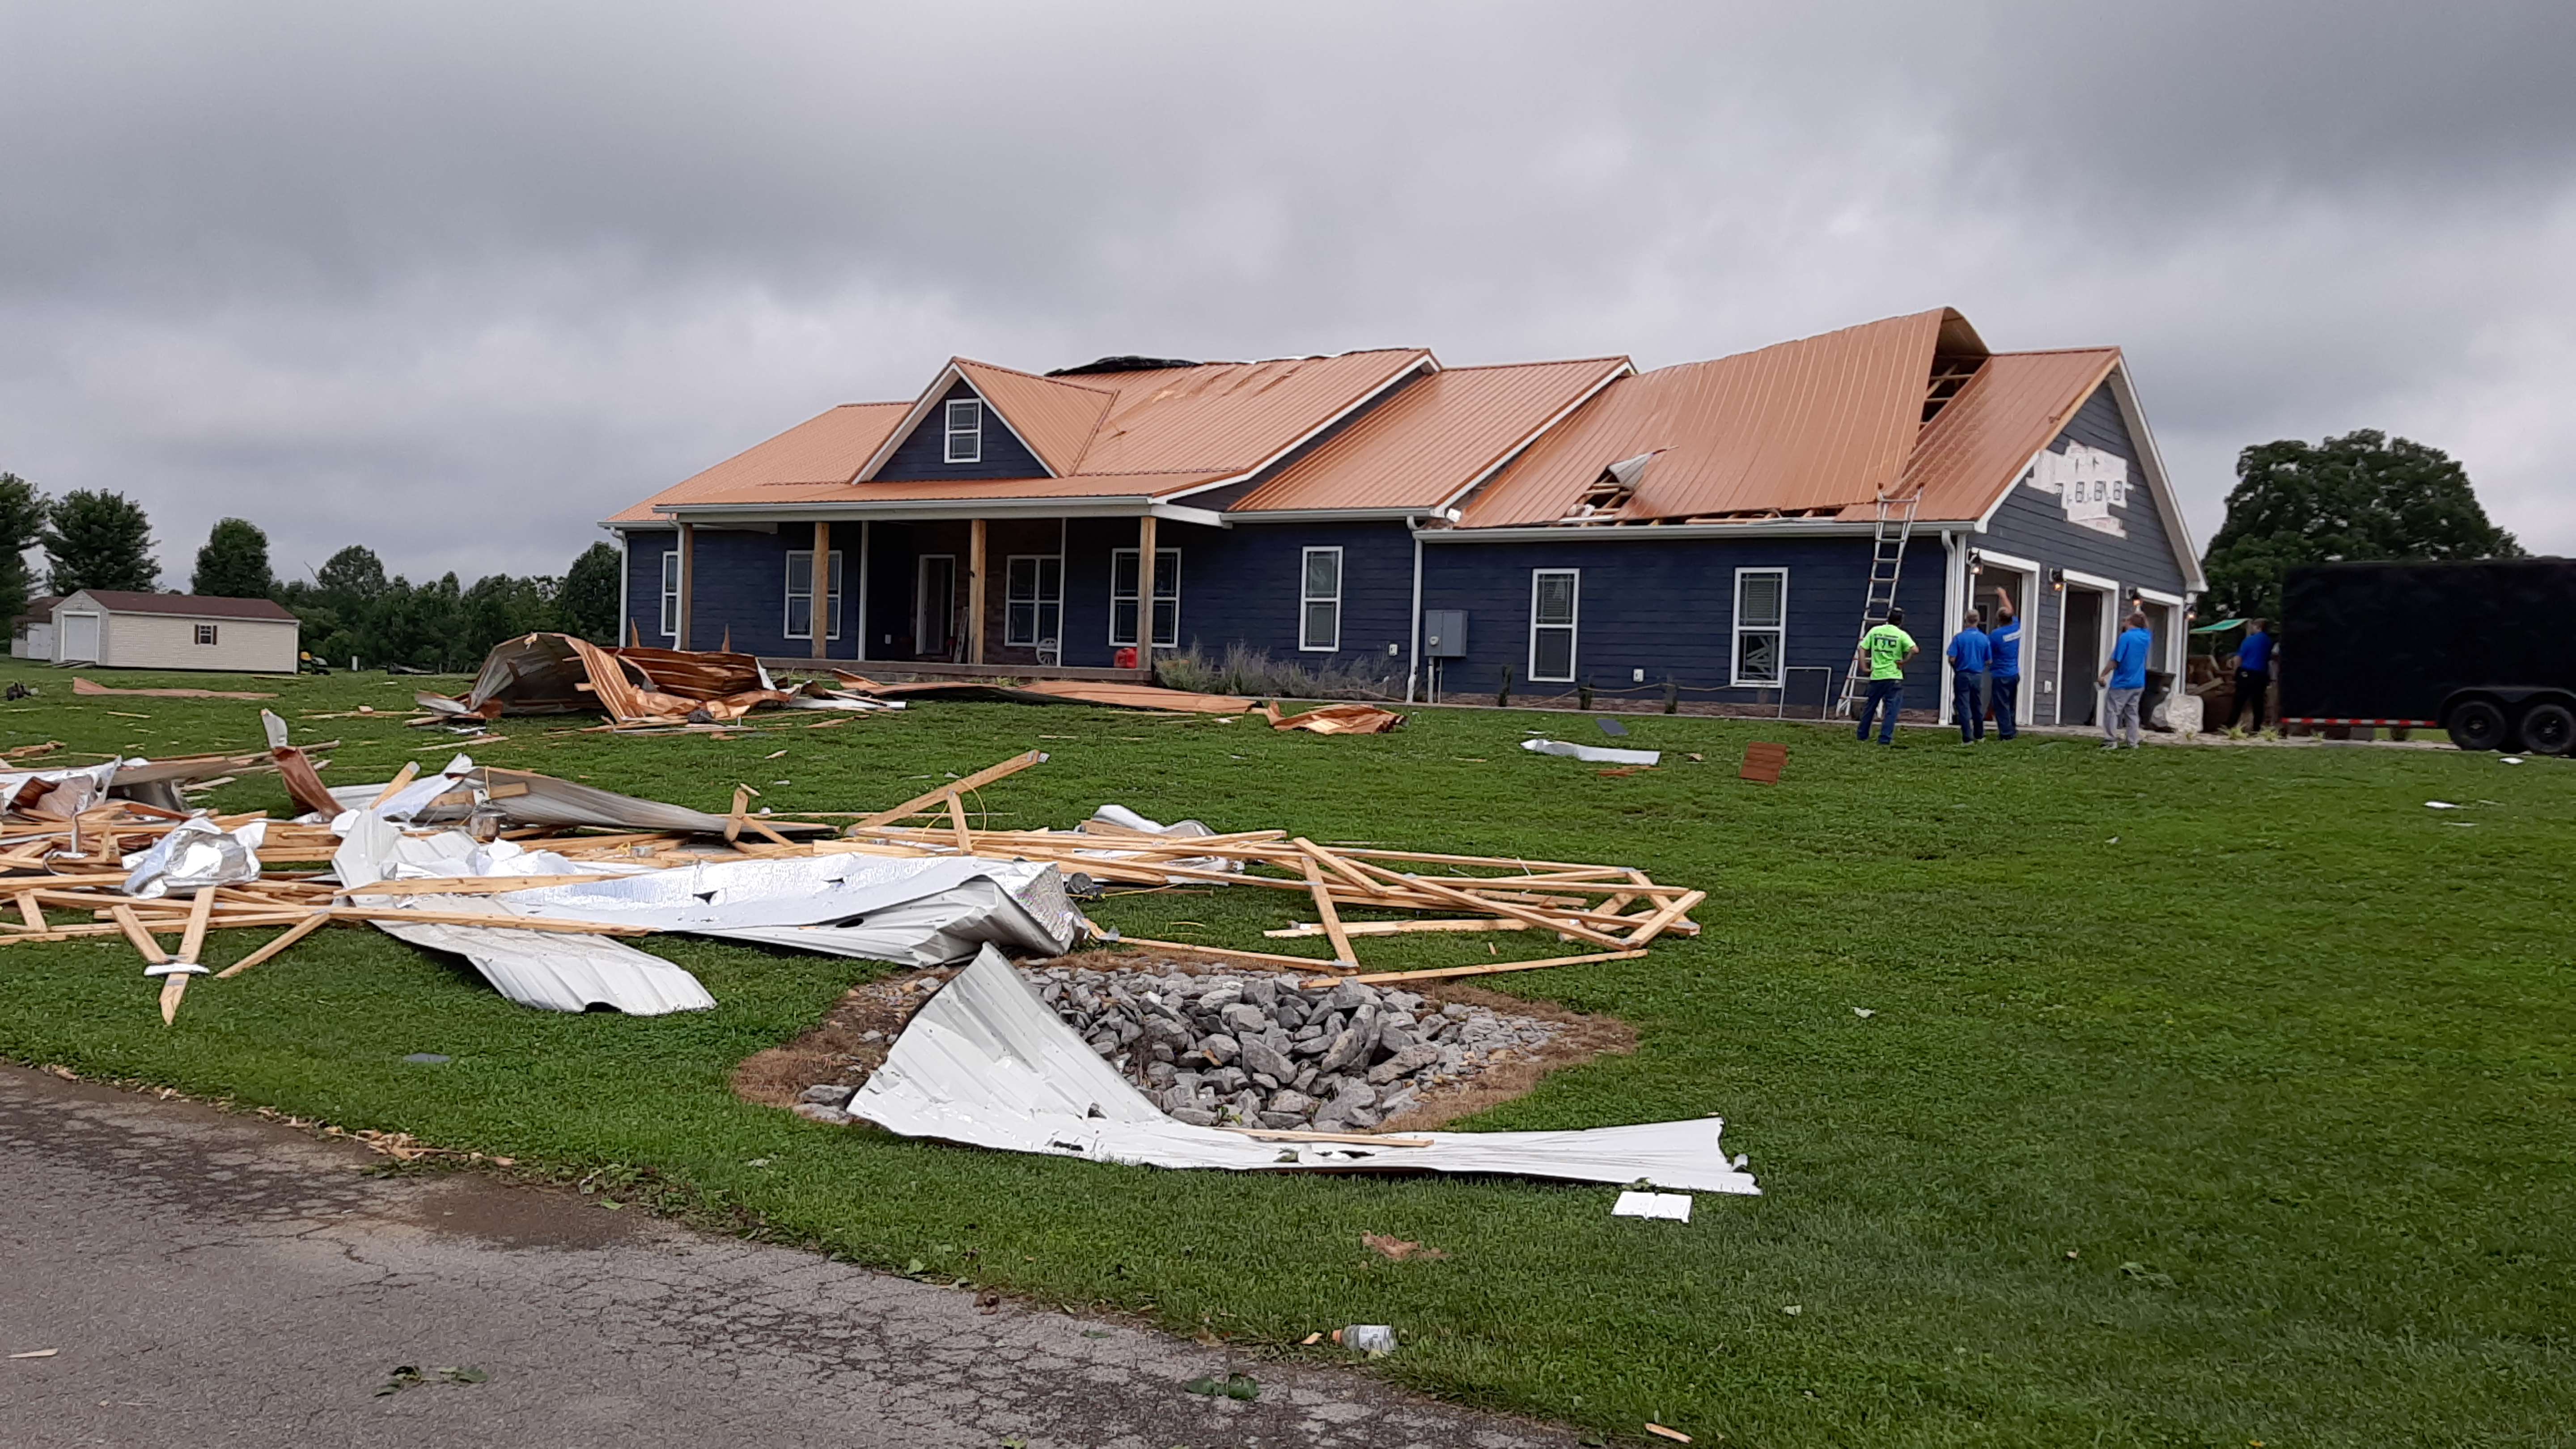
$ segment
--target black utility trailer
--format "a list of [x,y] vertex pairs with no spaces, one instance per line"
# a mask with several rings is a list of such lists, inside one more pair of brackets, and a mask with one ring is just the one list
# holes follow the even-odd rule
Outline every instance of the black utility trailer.
[[2552,559],[2444,563],[2350,563],[2291,568],[2286,577],[2279,666],[2283,724],[2443,728],[2461,749],[2566,754],[2576,743],[2576,560]]

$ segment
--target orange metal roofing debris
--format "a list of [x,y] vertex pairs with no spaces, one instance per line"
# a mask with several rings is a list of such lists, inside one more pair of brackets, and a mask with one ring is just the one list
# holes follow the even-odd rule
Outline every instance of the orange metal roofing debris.
[[1443,505],[1505,459],[1605,381],[1630,366],[1624,357],[1447,369],[1409,383],[1348,427],[1234,504],[1231,512],[1380,508],[1425,510]]
[[610,517],[609,524],[661,521],[657,507],[692,503],[803,501],[770,485],[788,484],[847,484],[911,406],[900,402],[842,404]]
[[1660,449],[1639,480],[1633,498],[1604,520],[1676,519],[1766,511],[1799,512],[1871,500],[1896,481],[1915,443],[1933,357],[1941,343],[1984,350],[1956,313],[1944,309],[1889,319],[1717,360],[1663,368],[1616,381],[1465,505],[1464,527],[1543,524],[1561,521],[1610,464]]
[[1898,486],[1898,496],[1921,489],[1918,519],[1979,519],[2101,384],[2122,357],[2117,348],[1995,354],[1924,429]]

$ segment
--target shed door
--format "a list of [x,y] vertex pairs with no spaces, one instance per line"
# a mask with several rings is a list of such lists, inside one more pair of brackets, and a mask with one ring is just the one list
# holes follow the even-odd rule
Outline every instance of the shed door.
[[101,617],[98,613],[66,613],[61,616],[62,630],[62,648],[59,659],[68,662],[96,662],[100,659]]

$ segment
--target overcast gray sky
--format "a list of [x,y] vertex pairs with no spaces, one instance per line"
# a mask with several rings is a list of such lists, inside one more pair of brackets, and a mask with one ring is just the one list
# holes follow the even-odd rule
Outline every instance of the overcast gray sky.
[[911,397],[952,352],[1039,371],[1115,351],[1226,359],[1424,344],[1452,363],[1625,352],[1651,368],[1937,305],[1959,306],[1996,348],[2121,344],[2204,544],[2246,443],[2382,427],[2461,457],[2492,513],[2538,551],[2576,551],[2576,4],[1672,5],[803,4],[0,3],[0,465],[52,490],[117,488],[149,506],[172,584],[219,515],[263,524],[283,574],[362,541],[404,573],[559,572],[607,514],[838,401]]

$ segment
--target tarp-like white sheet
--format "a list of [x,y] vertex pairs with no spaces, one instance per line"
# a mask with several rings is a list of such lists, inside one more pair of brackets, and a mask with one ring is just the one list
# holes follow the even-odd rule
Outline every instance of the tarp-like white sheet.
[[619,880],[532,888],[494,897],[508,910],[522,914],[643,926],[925,967],[956,963],[991,944],[1043,955],[1062,954],[1080,939],[1081,926],[1053,864],[964,857],[893,858],[855,854],[723,860],[634,875]]
[[989,947],[917,1012],[880,1066],[848,1104],[849,1113],[899,1133],[1012,1151],[1154,1166],[1252,1171],[1422,1171],[1505,1174],[1753,1195],[1760,1189],[1720,1148],[1720,1118],[1555,1132],[1400,1134],[1432,1145],[1420,1147],[1273,1141],[1172,1121],[1121,1077],[1048,1009],[1000,954]]

